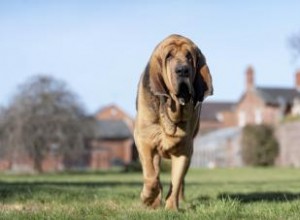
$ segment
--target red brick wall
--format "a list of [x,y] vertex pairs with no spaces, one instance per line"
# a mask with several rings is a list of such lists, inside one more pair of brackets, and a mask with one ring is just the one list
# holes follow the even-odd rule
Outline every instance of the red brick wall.
[[200,128],[199,133],[202,135],[209,132],[222,128],[222,123],[221,123],[217,121],[201,120],[201,116],[200,119]]
[[10,161],[7,159],[0,159],[0,171],[5,171],[10,169],[11,165]]
[[276,134],[280,145],[280,151],[279,156],[277,160],[277,165],[283,166],[287,166],[300,167],[300,134],[299,136],[300,130],[300,122],[291,122],[293,123],[288,123],[278,126]]
[[101,141],[100,145],[105,147],[109,149],[111,153],[111,158],[118,158],[122,159],[125,163],[127,163],[131,161],[131,151],[132,143],[133,143],[131,139],[128,139],[119,141],[118,140],[112,141]]
[[269,105],[265,107],[264,111],[263,120],[264,118],[264,123],[267,124],[271,124],[275,125],[279,123],[280,119],[279,111],[279,107],[275,106],[271,106]]
[[257,114],[261,114],[261,123],[266,124],[277,124],[279,120],[279,109],[277,106],[265,105],[265,104],[254,91],[246,91],[245,95],[241,101],[238,104],[236,109],[237,125],[239,125],[241,119],[239,114],[244,113],[245,115],[245,123],[248,124],[257,124]]
[[42,163],[42,170],[45,172],[62,171],[64,169],[63,160],[62,156],[56,156],[49,154],[49,155],[45,157]]
[[108,168],[112,166],[111,162],[115,159],[119,159],[123,161],[124,163],[128,163],[132,161],[132,154],[133,140],[131,139],[128,139],[124,140],[96,140],[91,143],[92,149],[91,147],[90,154],[90,160],[89,164],[92,169],[104,169]]
[[92,169],[100,169],[98,168],[104,169],[108,169],[110,166],[110,152],[106,150],[100,150],[94,149],[91,154],[89,167]]
[[222,122],[223,126],[221,127],[233,127],[237,125],[237,116],[235,112],[231,111],[225,111],[221,112],[221,113],[223,120],[223,124]]
[[236,110],[237,121],[238,125],[244,124],[244,123],[241,122],[241,114],[244,114],[244,119],[245,124],[251,124],[255,124],[255,111],[258,109],[264,109],[265,106],[264,105],[263,101],[257,96],[253,90],[251,91],[247,91],[242,99],[238,104]]

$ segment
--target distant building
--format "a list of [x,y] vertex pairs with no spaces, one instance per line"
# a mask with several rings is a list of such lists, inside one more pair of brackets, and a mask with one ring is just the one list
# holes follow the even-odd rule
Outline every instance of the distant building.
[[112,104],[113,105],[109,105],[102,108],[95,114],[95,118],[100,121],[101,120],[109,120],[118,121],[118,120],[122,121],[127,125],[131,132],[133,132],[134,121],[133,120],[130,116],[118,107],[116,105]]
[[300,121],[295,121],[293,122],[285,123],[280,126],[277,127],[276,133],[278,141],[279,141],[280,151],[279,157],[277,159],[276,164],[280,166],[284,166],[295,167],[299,168],[300,166],[300,146],[299,148],[300,140]]
[[[92,124],[91,134],[86,137],[85,151],[78,161],[74,164],[69,164],[57,150],[57,146],[55,145],[50,149],[48,154],[47,154],[42,162],[42,170],[45,172],[65,170],[65,167],[79,169],[107,169],[116,166],[123,166],[137,159],[137,153],[133,139],[133,121],[128,115],[115,105],[110,105],[98,111],[95,115],[86,119]],[[0,154],[0,171],[10,170],[20,172],[30,172],[34,171],[34,162],[27,152],[20,151],[16,151],[11,155],[4,155]]]
[[235,126],[236,125],[236,121],[235,116],[233,112],[235,106],[235,102],[204,102],[202,106],[201,114],[200,127],[200,133],[203,134],[223,128]]
[[94,137],[90,142],[89,147],[89,153],[90,157],[88,167],[92,169],[98,169],[109,168],[115,165],[122,166],[131,162],[133,158],[132,152],[133,150],[133,144],[132,133],[124,122],[120,120],[116,121],[112,120],[100,120],[96,122],[94,129],[95,132]]
[[89,141],[87,146],[88,150],[89,158],[88,167],[92,169],[105,169],[109,168],[113,166],[122,166],[127,164],[132,161],[137,159],[137,155],[133,139],[133,121],[128,115],[115,105],[110,105],[99,110],[95,115],[94,130],[94,134],[93,138]]
[[300,138],[299,134],[300,130],[300,122],[280,124],[285,117],[300,117],[300,70],[295,74],[295,87],[288,88],[256,86],[253,68],[249,67],[246,72],[245,76],[246,82],[245,90],[241,97],[236,103],[230,102],[208,102],[203,104],[201,115],[200,130],[200,135],[195,138],[194,145],[194,152],[191,164],[192,167],[234,167],[243,165],[241,157],[241,145],[242,127],[249,124],[255,125],[266,124],[274,126],[280,149],[276,164],[280,166],[289,166],[300,167],[300,152],[299,148]]
[[248,124],[264,124],[277,125],[284,117],[291,116],[300,116],[300,71],[295,74],[295,87],[288,88],[278,87],[272,87],[256,86],[254,72],[252,67],[249,67],[246,72],[246,85],[245,92],[242,94],[240,99],[236,103],[230,102],[208,102],[203,104],[201,116],[200,132],[204,133],[218,129],[237,126],[242,127]]
[[217,130],[209,133],[203,136],[197,136],[194,141],[194,150],[191,163],[191,167],[204,167],[208,168],[221,167],[238,167],[243,166],[241,151],[241,143],[242,129],[238,127],[232,128],[226,128]]
[[256,86],[254,82],[254,73],[253,68],[249,67],[246,72],[246,90],[236,105],[235,112],[238,126],[244,126],[247,124],[266,124],[275,125],[279,122],[285,117],[291,115],[299,115],[300,86],[300,72],[296,73],[296,79],[294,88],[273,87],[264,87]]

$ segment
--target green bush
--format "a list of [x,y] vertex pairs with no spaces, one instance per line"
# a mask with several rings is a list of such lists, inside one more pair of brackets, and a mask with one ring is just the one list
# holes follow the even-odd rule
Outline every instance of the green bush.
[[124,167],[124,172],[140,172],[142,171],[142,167],[139,160],[135,160],[137,161],[133,161],[128,164]]
[[274,163],[279,151],[279,146],[277,141],[274,135],[274,130],[272,127],[265,125],[249,125],[244,127],[243,131],[242,140],[242,156],[243,160],[246,165],[257,166],[269,166],[274,165]]

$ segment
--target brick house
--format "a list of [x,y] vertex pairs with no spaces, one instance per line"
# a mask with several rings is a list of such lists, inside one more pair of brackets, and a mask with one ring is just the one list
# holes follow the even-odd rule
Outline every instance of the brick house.
[[[75,164],[71,164],[71,167],[83,169],[106,169],[116,165],[121,166],[129,163],[133,160],[137,160],[137,153],[134,144],[132,132],[133,132],[133,120],[125,113],[121,109],[114,105],[110,105],[100,110],[93,116],[88,118],[92,126],[91,134],[87,138],[85,151],[80,160]],[[20,172],[34,172],[34,166],[33,159],[25,152],[16,151],[13,155],[8,155],[4,156],[0,153],[0,171],[10,170]],[[65,170],[67,161],[64,161],[62,155],[58,154],[53,147],[42,162],[42,169],[44,172]]]
[[[249,67],[246,71],[245,78],[246,86],[244,91],[237,103],[212,102],[204,103],[201,115],[200,133],[202,137],[196,137],[194,144],[194,154],[192,160],[191,166],[196,167],[209,167],[218,166],[220,167],[243,166],[241,155],[241,143],[242,127],[248,124],[267,124],[275,126],[275,131],[279,144],[280,149],[276,164],[280,166],[289,166],[300,167],[300,153],[299,146],[300,138],[298,134],[300,127],[300,122],[296,121],[291,123],[281,123],[283,118],[288,117],[300,117],[300,71],[295,74],[295,87],[288,88],[276,87],[264,87],[255,85],[254,74],[253,68]],[[209,133],[204,132],[209,131]]]
[[91,141],[89,145],[89,153],[90,157],[88,167],[92,169],[96,169],[109,168],[115,165],[122,165],[130,163],[132,160],[133,141],[132,134],[130,130],[126,124],[121,120],[97,120],[94,128],[95,136]]
[[130,163],[132,161],[137,159],[137,155],[133,139],[133,121],[130,116],[123,111],[115,105],[110,105],[99,110],[95,115],[94,133],[94,137],[90,140],[88,146],[89,161],[87,166],[92,169],[106,169],[118,164],[120,166]]
[[246,70],[246,90],[236,105],[235,112],[238,126],[243,126],[247,124],[266,124],[275,125],[279,123],[284,117],[292,115],[298,115],[297,109],[299,108],[297,103],[299,103],[300,97],[300,72],[296,74],[295,88],[271,87],[266,87],[256,86],[254,82],[254,72],[251,66]]
[[[0,162],[0,171],[5,171],[9,170],[15,172],[24,172],[29,173],[34,172],[34,161],[32,157],[30,157],[28,153],[21,150],[17,150],[10,153],[11,154],[6,153],[3,155],[1,155]],[[62,156],[58,154],[54,153],[50,151],[48,155],[46,155],[41,163],[41,168],[43,172],[49,172],[60,171],[64,170],[65,166],[65,161],[64,161]]]
[[210,130],[237,126],[242,127],[248,124],[264,124],[277,125],[284,117],[291,116],[300,116],[300,72],[297,72],[295,76],[295,87],[288,88],[278,87],[272,87],[256,86],[254,78],[255,78],[253,68],[249,67],[246,71],[245,77],[246,87],[244,92],[237,103],[230,103],[218,102],[204,103],[201,115],[202,118],[200,127],[200,131]]
[[132,118],[117,106],[112,104],[113,105],[109,105],[102,108],[95,114],[95,118],[98,120],[114,120],[112,121],[120,120],[124,122],[127,125],[131,132],[133,132],[134,122]]

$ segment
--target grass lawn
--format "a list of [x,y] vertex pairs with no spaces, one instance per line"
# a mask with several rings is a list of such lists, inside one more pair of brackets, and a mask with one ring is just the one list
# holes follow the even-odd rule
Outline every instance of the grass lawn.
[[[284,168],[255,169],[251,168],[239,169],[190,170],[186,179],[186,202],[180,204],[180,212],[165,211],[163,207],[157,210],[151,210],[144,207],[140,204],[139,195],[142,185],[142,173],[130,173],[108,172],[72,174],[18,175],[0,174],[0,219],[130,219],[153,219],[157,220],[170,219],[270,219],[300,219],[300,170]],[[163,173],[162,180],[164,187],[164,196],[167,192],[167,188],[170,176]]]

